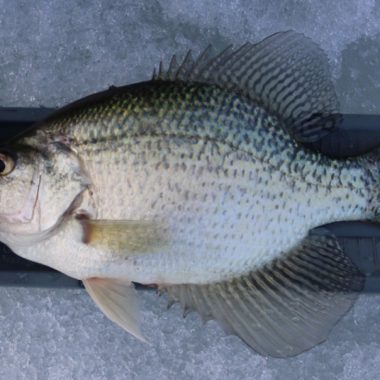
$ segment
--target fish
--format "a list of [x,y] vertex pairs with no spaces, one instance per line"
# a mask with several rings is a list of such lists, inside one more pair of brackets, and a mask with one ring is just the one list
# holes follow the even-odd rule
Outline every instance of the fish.
[[198,312],[204,320],[214,319],[229,333],[236,335],[258,354],[283,358],[297,355],[325,341],[332,328],[354,303],[364,286],[364,276],[344,252],[336,237],[324,226],[335,221],[379,220],[379,164],[375,153],[339,159],[327,156],[310,146],[340,126],[339,105],[331,77],[328,58],[319,46],[301,33],[286,31],[274,34],[255,44],[247,43],[236,49],[231,46],[214,56],[210,46],[194,60],[190,51],[180,64],[174,55],[167,69],[161,63],[151,80],[109,89],[69,104],[0,147],[0,239],[21,257],[46,265],[83,282],[88,294],[108,318],[139,339],[145,340],[140,325],[139,302],[135,284],[151,286],[166,294],[170,303],[179,302],[184,309]]

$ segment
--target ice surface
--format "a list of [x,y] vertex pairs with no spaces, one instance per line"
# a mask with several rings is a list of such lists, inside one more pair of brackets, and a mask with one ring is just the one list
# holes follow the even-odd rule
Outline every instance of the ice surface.
[[[304,1],[288,0],[279,2],[259,0],[247,1],[212,1],[194,2],[186,0],[152,1],[86,1],[82,0],[52,1],[11,1],[0,0],[0,46],[0,104],[4,106],[53,106],[60,105],[84,95],[110,86],[148,79],[161,58],[168,61],[173,53],[183,54],[190,48],[198,52],[211,43],[218,49],[231,43],[238,45],[248,41],[257,41],[277,31],[291,29],[303,32],[323,46],[332,62],[334,74],[339,83],[344,110],[374,111],[370,100],[362,98],[364,94],[371,96],[372,101],[379,105],[379,100],[373,100],[374,92],[379,89],[380,81],[378,48],[380,37],[380,2],[373,0],[350,1],[308,0]],[[367,89],[361,89],[363,82]]]
[[[349,1],[263,1],[216,1],[192,2],[187,0],[155,1],[127,1],[43,0],[10,2],[2,0],[0,6],[0,106],[57,106],[112,85],[118,85],[148,79],[160,59],[168,61],[172,53],[184,54],[189,47],[197,53],[210,43],[220,48],[232,43],[238,45],[246,41],[256,41],[278,30],[294,29],[310,36],[325,49],[330,59],[343,111],[348,112],[380,113],[380,2],[373,0]],[[0,379],[109,379],[113,378],[156,379],[378,379],[380,370],[380,296],[363,295],[351,311],[337,326],[326,343],[298,357],[285,360],[263,358],[255,354],[236,337],[226,336],[216,323],[210,321],[204,327],[195,313],[183,319],[178,305],[166,312],[166,301],[151,292],[141,292],[143,313],[143,328],[152,345],[145,345],[122,331],[101,314],[83,290],[0,289]]]
[[7,379],[120,379],[263,379],[267,380],[300,379],[356,379],[360,380],[377,379],[380,369],[380,296],[363,295],[351,311],[335,328],[327,342],[302,355],[288,359],[275,359],[258,356],[234,336],[226,336],[218,325],[212,321],[203,326],[196,313],[191,313],[183,320],[180,308],[177,304],[167,311],[165,298],[156,296],[153,291],[141,291],[143,318],[142,328],[151,344],[147,345],[124,333],[98,310],[83,290],[2,289],[0,291],[0,379]]

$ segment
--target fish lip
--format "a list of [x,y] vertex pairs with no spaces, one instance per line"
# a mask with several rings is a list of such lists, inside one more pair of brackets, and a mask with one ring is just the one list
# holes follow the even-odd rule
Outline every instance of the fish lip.
[[2,232],[8,230],[3,228],[4,225],[26,224],[33,221],[39,197],[41,181],[41,175],[37,169],[33,175],[30,188],[23,206],[20,210],[14,213],[0,213],[0,224]]

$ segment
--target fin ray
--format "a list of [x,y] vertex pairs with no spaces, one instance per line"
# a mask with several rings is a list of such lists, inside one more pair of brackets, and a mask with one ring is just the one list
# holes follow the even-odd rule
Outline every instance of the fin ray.
[[165,288],[171,298],[177,300],[187,307],[197,311],[204,317],[211,317],[219,321],[225,330],[239,336],[249,345],[261,354],[282,357],[294,356],[324,341],[333,326],[351,306],[363,286],[363,276],[343,252],[334,236],[327,232],[322,233],[313,231],[303,242],[281,259],[276,259],[262,268],[242,276],[221,282],[201,285],[190,284],[170,285]]
[[302,34],[290,31],[275,34],[256,44],[247,43],[235,50],[230,46],[219,54],[210,58],[210,46],[194,61],[189,51],[175,75],[171,68],[166,72],[160,69],[158,79],[165,80],[180,80],[216,84],[227,90],[236,91],[249,98],[268,112],[278,118],[286,130],[298,141],[307,143],[317,141],[339,126],[342,119],[338,112],[339,106],[331,78],[328,60],[324,52],[313,41]]
[[131,282],[117,279],[97,278],[90,278],[83,281],[84,286],[91,297],[104,314],[115,323],[140,340],[147,342],[140,331],[139,320],[140,320],[138,302],[136,291],[132,283]]

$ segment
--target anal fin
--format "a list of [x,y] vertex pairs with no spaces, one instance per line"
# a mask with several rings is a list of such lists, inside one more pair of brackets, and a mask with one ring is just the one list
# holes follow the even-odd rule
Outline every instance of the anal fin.
[[302,243],[282,258],[277,259],[260,269],[239,277],[222,282],[202,285],[192,284],[173,285],[166,288],[170,298],[180,301],[184,307],[196,310],[206,319],[212,318],[220,322],[227,331],[234,333],[260,354],[276,357],[287,357],[296,355],[324,341],[335,324],[350,308],[363,286],[364,278],[341,249],[335,237],[328,233],[320,234],[313,231]]

